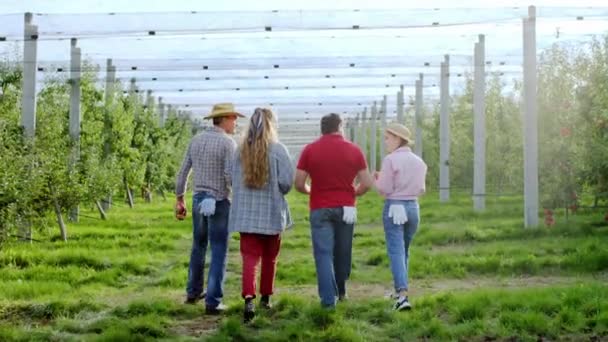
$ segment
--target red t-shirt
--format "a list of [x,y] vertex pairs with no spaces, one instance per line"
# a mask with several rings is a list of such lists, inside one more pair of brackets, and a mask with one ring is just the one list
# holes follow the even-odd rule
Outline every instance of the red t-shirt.
[[355,205],[355,192],[354,181],[359,171],[367,169],[366,158],[358,146],[344,139],[342,135],[334,134],[327,134],[305,147],[300,157],[297,168],[308,173],[311,179],[310,209],[332,208]]

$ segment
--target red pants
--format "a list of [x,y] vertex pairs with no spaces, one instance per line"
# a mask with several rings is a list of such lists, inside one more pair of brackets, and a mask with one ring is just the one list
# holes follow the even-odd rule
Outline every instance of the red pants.
[[240,249],[243,262],[242,279],[242,297],[255,297],[256,291],[256,272],[257,266],[261,259],[261,268],[260,291],[261,295],[273,295],[277,259],[280,249],[281,239],[280,235],[268,235],[245,233],[240,233]]

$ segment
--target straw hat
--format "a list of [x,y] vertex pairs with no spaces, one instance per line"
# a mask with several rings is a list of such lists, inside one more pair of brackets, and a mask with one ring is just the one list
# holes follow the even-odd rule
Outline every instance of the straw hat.
[[408,145],[412,143],[411,134],[408,128],[405,126],[401,124],[397,123],[391,123],[386,127],[386,131],[394,135],[403,139],[403,140],[407,141]]
[[218,104],[215,104],[213,107],[211,114],[210,114],[203,119],[211,119],[219,117],[223,117],[228,116],[235,115],[238,117],[244,118],[245,116],[237,112],[236,111],[234,105],[231,103],[222,103]]

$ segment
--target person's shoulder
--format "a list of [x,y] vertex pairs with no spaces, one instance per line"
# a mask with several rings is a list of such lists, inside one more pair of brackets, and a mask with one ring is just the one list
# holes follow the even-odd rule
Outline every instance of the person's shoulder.
[[228,146],[235,147],[237,146],[237,143],[235,139],[231,136],[227,134],[218,134],[218,139],[224,143]]
[[270,143],[270,148],[271,152],[276,153],[284,152],[288,152],[288,148],[282,143],[278,141],[276,142],[274,142]]
[[413,160],[421,167],[422,167],[426,168],[427,166],[423,159],[419,156],[416,154],[410,151],[409,156],[410,157],[412,161]]
[[360,147],[356,144],[346,139],[343,140],[344,145],[348,150],[350,153],[357,154],[361,154],[363,153]]

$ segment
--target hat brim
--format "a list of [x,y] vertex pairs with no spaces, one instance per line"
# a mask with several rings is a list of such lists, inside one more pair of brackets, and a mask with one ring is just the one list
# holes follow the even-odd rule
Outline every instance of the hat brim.
[[406,141],[408,145],[413,145],[414,143],[411,138],[411,137],[404,136],[397,132],[389,128],[387,128],[386,131]]
[[206,119],[206,120],[215,118],[231,116],[236,116],[241,118],[245,118],[246,117],[242,114],[237,112],[231,111],[229,112],[223,112],[213,113],[203,118]]

